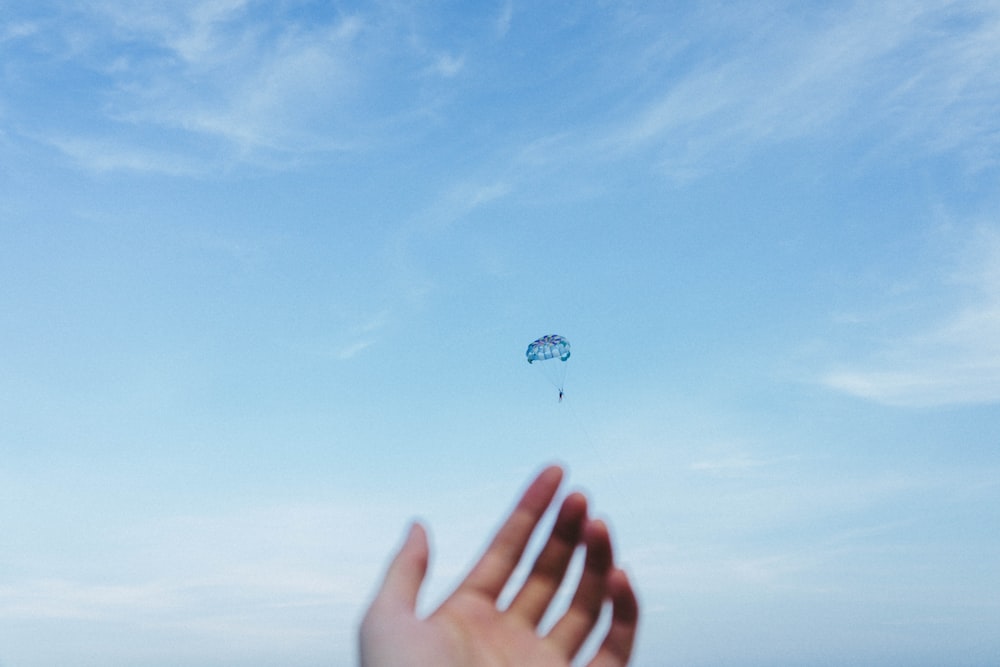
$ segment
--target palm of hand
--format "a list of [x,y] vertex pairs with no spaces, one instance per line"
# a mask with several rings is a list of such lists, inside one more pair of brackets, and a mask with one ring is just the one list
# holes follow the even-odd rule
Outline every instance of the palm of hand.
[[[603,522],[586,519],[586,498],[573,493],[564,501],[551,534],[528,577],[507,609],[499,610],[496,600],[520,559],[532,531],[554,495],[563,474],[555,467],[544,470],[527,491],[484,555],[455,592],[429,617],[420,620],[415,614],[416,597],[427,568],[428,550],[425,531],[416,524],[387,572],[385,582],[365,617],[361,631],[362,667],[567,667],[594,627],[604,601],[610,597],[613,607],[611,626],[590,667],[624,667],[628,662],[639,612],[626,574],[612,565],[610,538]],[[546,635],[539,635],[537,627],[561,583],[574,550],[582,541],[587,549],[584,570],[569,608]]]
[[363,663],[374,667],[384,665],[406,665],[414,667],[465,667],[471,665],[486,667],[509,665],[563,667],[569,664],[544,642],[539,640],[534,628],[514,622],[499,611],[487,599],[468,597],[460,594],[451,599],[429,618],[419,619],[408,613],[394,625],[390,636],[379,639],[369,637],[371,644],[388,644],[391,654]]

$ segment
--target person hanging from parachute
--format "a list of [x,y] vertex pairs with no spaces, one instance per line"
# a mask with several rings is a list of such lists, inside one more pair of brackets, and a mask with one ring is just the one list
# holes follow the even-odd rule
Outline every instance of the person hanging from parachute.
[[526,357],[529,364],[540,361],[540,365],[550,381],[554,384],[558,391],[559,403],[563,398],[566,367],[565,363],[570,357],[570,342],[562,336],[553,334],[544,336],[532,342],[527,348]]

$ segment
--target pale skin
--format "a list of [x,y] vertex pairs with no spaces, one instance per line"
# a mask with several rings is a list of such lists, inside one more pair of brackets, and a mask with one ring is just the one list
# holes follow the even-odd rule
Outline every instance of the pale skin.
[[[559,467],[550,465],[533,480],[484,553],[452,595],[425,619],[416,615],[416,601],[427,570],[429,551],[426,533],[420,524],[414,524],[390,565],[382,585],[365,616],[360,631],[361,667],[568,667],[589,635],[593,632],[603,605],[610,601],[612,612],[611,624],[588,667],[625,667],[629,661],[638,623],[638,604],[626,572],[614,565],[608,528],[602,520],[588,518],[587,500],[581,493],[571,493],[563,500],[553,529],[526,579],[507,608],[498,608],[498,597],[524,553],[529,538],[555,496],[564,473]],[[572,555],[580,545],[586,550],[585,565],[569,608],[546,633],[537,628],[565,576]]]

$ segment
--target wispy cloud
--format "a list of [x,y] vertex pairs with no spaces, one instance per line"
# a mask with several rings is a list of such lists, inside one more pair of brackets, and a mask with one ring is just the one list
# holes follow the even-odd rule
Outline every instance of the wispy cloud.
[[491,183],[464,183],[453,190],[445,196],[440,209],[433,210],[433,216],[442,220],[455,220],[482,206],[505,196],[511,192],[511,187],[507,182],[498,181]]
[[0,43],[16,40],[22,38],[28,37],[37,33],[39,28],[37,23],[29,21],[20,21],[5,25],[0,30]]
[[427,243],[439,243],[442,237],[474,212],[508,196],[513,192],[515,186],[505,180],[479,180],[465,179],[446,188],[426,208],[400,224],[389,238],[384,251],[386,273],[392,280],[398,293],[408,305],[421,304],[434,289],[436,284],[431,272],[421,258]]
[[[974,170],[994,165],[1000,142],[993,123],[1000,105],[1000,75],[993,65],[1000,56],[1000,11],[990,2],[945,5],[930,3],[867,5],[797,13],[761,11],[741,20],[697,25],[720,34],[686,33],[687,25],[670,15],[643,17],[663,28],[636,36],[633,20],[592,26],[601,46],[586,59],[607,62],[606,67],[580,74],[573,96],[608,109],[598,117],[581,119],[577,113],[562,114],[561,131],[573,136],[565,160],[576,163],[583,145],[589,162],[651,149],[660,154],[661,169],[682,182],[700,175],[760,147],[808,136],[843,140],[866,133],[883,137],[882,146],[960,154]],[[102,136],[121,136],[120,130],[178,132],[208,143],[208,147],[182,144],[182,152],[197,159],[248,160],[361,149],[384,138],[394,124],[420,122],[436,116],[438,92],[454,100],[463,90],[433,88],[466,72],[481,74],[499,66],[486,51],[441,42],[409,11],[382,4],[307,22],[277,6],[264,7],[239,0],[194,0],[183,3],[98,3],[48,22],[45,54],[62,63],[77,63],[93,76],[97,124],[88,130],[62,128],[57,148],[79,140],[105,144]],[[91,156],[96,169],[157,165],[154,137],[139,135],[119,155],[150,152],[152,159],[112,159],[77,150],[75,160]],[[500,39],[509,34],[515,11],[508,1],[480,21]],[[20,21],[5,29],[6,42],[42,39],[35,23]],[[691,67],[683,63],[706,42],[720,47]]]
[[900,332],[892,341],[863,360],[848,363],[823,375],[822,382],[831,388],[882,403],[901,406],[926,406],[971,403],[991,403],[1000,401],[1000,231],[994,226],[980,226],[973,233],[964,251],[960,253],[959,267],[950,272],[951,286],[955,294],[952,310],[940,315],[936,321],[916,331]]
[[[900,541],[914,522],[924,522],[924,503],[952,503],[965,492],[969,481],[964,471],[943,472],[939,477],[882,472],[845,474],[841,479],[831,480],[800,465],[785,467],[785,476],[762,483],[729,478],[700,484],[703,488],[702,504],[688,504],[667,531],[650,525],[648,539],[641,541],[645,548],[629,552],[629,564],[643,574],[650,585],[691,591],[716,592],[731,586],[750,586],[760,591],[795,588],[810,592],[839,587],[858,595],[854,581],[831,577],[831,568],[840,562],[864,563],[872,551],[900,552],[911,546]],[[671,535],[669,542],[662,539],[666,531]],[[980,498],[961,501],[979,502]]]
[[439,56],[434,63],[433,71],[443,77],[452,77],[461,72],[464,66],[464,57],[445,53]]
[[[349,64],[352,43],[362,29],[362,22],[354,16],[308,30],[294,24],[276,36],[268,35],[252,22],[225,23],[242,8],[243,3],[235,2],[197,6],[181,29],[173,28],[144,36],[176,57],[165,63],[147,60],[136,62],[118,77],[117,91],[111,95],[113,116],[122,123],[159,125],[222,139],[247,152],[255,149],[336,150],[348,142],[347,136],[336,136],[329,124],[320,122],[324,116],[335,113],[351,96],[357,74]],[[119,29],[133,26],[129,20],[118,18]]]
[[[114,556],[115,574],[95,580],[88,570],[89,563],[59,562],[56,573],[0,581],[0,617],[5,623],[44,620],[55,623],[66,621],[82,623],[96,632],[128,626],[151,644],[166,645],[176,636],[195,637],[223,646],[246,641],[270,643],[305,637],[328,643],[331,633],[350,634],[359,609],[375,582],[388,546],[395,543],[404,511],[369,503],[364,513],[358,513],[350,502],[344,505],[303,505],[264,507],[230,515],[174,516],[131,528],[127,535],[107,536],[118,540]],[[73,650],[73,638],[64,642],[65,650]],[[338,649],[347,654],[350,643]]]
[[336,359],[342,361],[347,361],[357,357],[376,344],[378,340],[378,334],[391,320],[391,314],[389,310],[383,310],[373,315],[357,317],[353,324],[348,325],[338,337],[341,342],[335,346],[333,354]]
[[728,457],[712,459],[701,459],[690,464],[690,470],[718,477],[738,477],[745,476],[759,470],[778,464],[787,462],[787,459],[765,459],[743,454],[738,454]]
[[[440,49],[415,51],[392,37],[398,19],[389,8],[370,7],[356,13],[336,13],[305,19],[286,6],[256,6],[241,0],[200,0],[173,4],[100,2],[51,16],[43,32],[30,22],[7,28],[4,42],[20,44],[7,74],[28,89],[32,80],[69,73],[83,85],[73,103],[81,109],[72,125],[18,102],[23,134],[63,151],[78,164],[98,171],[159,169],[165,173],[191,172],[190,162],[207,171],[242,161],[281,167],[328,153],[355,150],[383,140],[388,129],[419,95],[421,70],[432,70],[442,77],[453,77],[464,68],[464,58]],[[383,86],[395,90],[388,97]]]
[[217,168],[221,165],[218,160],[197,159],[191,155],[176,151],[141,146],[123,142],[111,137],[101,139],[93,137],[67,136],[52,136],[40,139],[60,152],[75,163],[84,166],[89,170],[97,172],[130,171],[141,173],[155,173],[175,176],[186,175],[199,175],[208,173],[213,167]]
[[511,27],[513,16],[513,4],[512,0],[507,0],[502,6],[499,14],[496,19],[495,28],[496,35],[501,38],[505,37],[509,31]]
[[[817,21],[815,16],[770,15],[755,17],[753,31],[741,26],[726,49],[670,82],[663,91],[637,106],[605,140],[610,149],[629,152],[654,147],[665,152],[663,164],[667,172],[679,180],[695,177],[759,147],[807,136],[849,138],[878,128],[879,133],[918,152],[958,152],[977,167],[989,161],[1000,143],[993,120],[1000,105],[1000,75],[992,64],[1000,57],[1000,10],[992,3],[974,3],[961,9],[936,3],[912,3],[904,5],[857,5],[848,10],[829,10]],[[956,26],[961,19],[962,30],[941,31],[942,25]]]
[[348,360],[357,356],[372,345],[374,341],[370,340],[361,340],[340,348],[337,352],[337,358],[341,360]]

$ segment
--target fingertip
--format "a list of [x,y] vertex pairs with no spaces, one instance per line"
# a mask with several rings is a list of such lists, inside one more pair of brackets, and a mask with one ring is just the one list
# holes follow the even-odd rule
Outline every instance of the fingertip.
[[522,495],[519,506],[528,509],[530,514],[535,517],[536,522],[554,498],[563,478],[563,469],[557,465],[550,465],[541,470],[532,481]]
[[426,571],[429,559],[429,540],[427,530],[421,521],[415,519],[411,522],[401,551],[405,551],[411,556],[422,571]]
[[637,621],[639,613],[639,603],[627,572],[618,566],[610,571],[608,578],[608,594],[612,601],[614,619],[622,623],[631,625]]
[[538,474],[537,479],[542,480],[542,479],[557,486],[561,483],[565,475],[565,468],[560,464],[556,463],[552,463],[543,468],[541,472]]
[[429,558],[429,548],[426,530],[419,521],[414,520],[410,525],[403,542],[390,564],[378,597],[387,600],[393,600],[409,609],[415,609],[418,594],[428,568]]
[[613,566],[613,555],[608,525],[601,519],[589,519],[584,529],[584,540],[586,547],[586,556],[585,561],[588,568],[606,572]]
[[564,497],[562,505],[565,511],[574,515],[586,516],[588,508],[589,502],[586,496],[581,491],[573,491]]
[[415,540],[417,541],[426,543],[428,540],[427,531],[422,522],[418,519],[415,519],[410,522],[404,542],[405,544]]
[[589,549],[594,549],[605,550],[610,554],[612,549],[610,531],[608,524],[603,519],[597,518],[590,518],[587,522],[584,531],[584,539]]
[[588,521],[587,528],[587,535],[597,538],[602,538],[606,537],[610,540],[610,533],[607,522],[600,518],[592,518]]
[[567,543],[571,543],[574,547],[582,541],[587,518],[588,509],[586,497],[579,493],[571,493],[564,498],[558,513],[557,518],[552,530],[552,535]]

